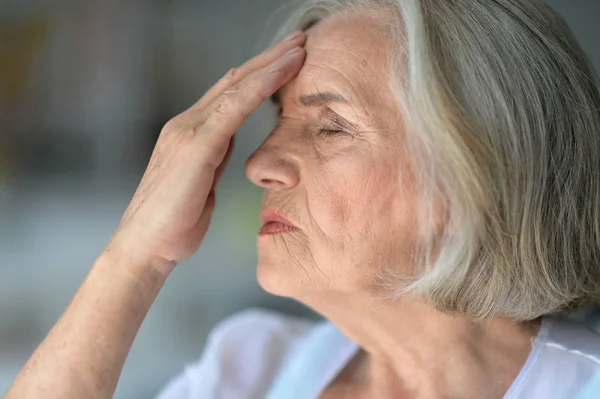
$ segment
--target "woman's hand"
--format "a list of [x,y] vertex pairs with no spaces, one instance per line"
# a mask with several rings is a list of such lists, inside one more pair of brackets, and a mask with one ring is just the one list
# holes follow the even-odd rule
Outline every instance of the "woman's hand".
[[303,32],[297,32],[292,38],[282,42],[251,60],[239,68],[232,69],[193,106],[169,121],[162,130],[145,174],[109,245],[124,250],[133,257],[163,261],[168,265],[174,265],[190,257],[198,248],[207,230],[215,204],[215,186],[223,171],[233,146],[233,135],[250,113],[298,72],[303,62],[305,53],[301,46],[306,38]]
[[206,232],[215,203],[214,189],[232,147],[233,135],[245,119],[260,103],[293,77],[301,67],[305,54],[302,47],[306,36],[302,33],[291,40],[279,44],[227,74],[192,107],[168,122],[161,133],[147,170],[119,226],[106,249],[96,262],[68,307],[21,371],[7,392],[5,399],[71,399],[88,398],[107,399],[113,396],[121,370],[141,323],[173,266],[191,255],[197,248]]

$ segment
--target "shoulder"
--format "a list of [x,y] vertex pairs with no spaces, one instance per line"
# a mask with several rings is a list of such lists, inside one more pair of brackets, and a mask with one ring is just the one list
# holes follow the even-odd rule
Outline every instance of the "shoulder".
[[546,351],[566,361],[575,362],[584,364],[593,369],[600,370],[600,335],[592,331],[583,324],[566,319],[558,318],[547,319],[548,327],[547,339],[545,343]]
[[197,362],[187,365],[184,371],[161,392],[157,399],[241,398],[261,397],[270,385],[280,367],[286,360],[314,329],[320,323],[258,308],[253,308],[235,314],[223,320],[209,334],[203,354]]
[[[547,398],[566,399],[598,397],[598,379],[600,375],[600,335],[591,331],[582,324],[566,319],[551,317],[544,320],[541,331],[533,350],[533,354],[527,364],[517,390],[521,394],[514,396],[520,398]],[[581,396],[582,390],[593,390],[593,396]]]

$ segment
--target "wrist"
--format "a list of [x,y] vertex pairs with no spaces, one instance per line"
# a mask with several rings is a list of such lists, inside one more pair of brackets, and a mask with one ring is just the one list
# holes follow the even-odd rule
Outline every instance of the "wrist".
[[145,279],[149,279],[153,282],[164,282],[176,265],[176,263],[171,261],[136,250],[133,246],[127,245],[114,237],[108,244],[96,262],[109,265],[111,268],[115,268],[130,272],[137,277],[145,277]]

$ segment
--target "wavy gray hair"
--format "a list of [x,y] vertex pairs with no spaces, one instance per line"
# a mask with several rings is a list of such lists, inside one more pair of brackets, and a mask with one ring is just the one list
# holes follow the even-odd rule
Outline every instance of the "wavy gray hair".
[[[403,114],[408,145],[427,206],[420,210],[423,233],[428,238],[418,253],[418,265],[422,265],[410,279],[393,270],[386,270],[387,281],[396,296],[413,291],[441,311],[479,319],[499,316],[528,321],[543,315],[580,307],[600,295],[600,97],[593,69],[564,21],[548,5],[533,0],[314,0],[302,3],[286,22],[275,40],[295,29],[307,29],[325,18],[343,13],[364,12],[380,20],[389,37],[390,86],[397,96],[399,112]],[[434,205],[443,197],[445,229],[434,235]]]

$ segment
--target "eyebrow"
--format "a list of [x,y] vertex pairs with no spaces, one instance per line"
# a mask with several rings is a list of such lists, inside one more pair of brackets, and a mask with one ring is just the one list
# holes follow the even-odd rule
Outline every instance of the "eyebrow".
[[[311,106],[322,106],[332,102],[339,103],[349,103],[341,94],[330,91],[325,92],[317,92],[306,95],[299,96],[299,101],[302,105],[310,107]],[[356,129],[356,125],[352,123],[335,112],[331,108],[327,107],[327,117],[342,128],[348,130],[352,130]],[[281,102],[280,93],[279,90],[270,97],[275,106],[279,107],[279,112],[281,112]]]
[[317,106],[322,105],[333,102],[338,103],[349,103],[343,96],[339,94],[334,92],[329,91],[327,92],[319,92],[301,96],[299,98],[300,103],[305,106]]
[[[299,99],[300,104],[310,107],[311,106],[319,106],[334,102],[337,103],[349,103],[341,94],[330,91],[325,92],[318,92],[300,96]],[[280,93],[277,90],[271,97],[271,101],[276,105],[281,105]]]

